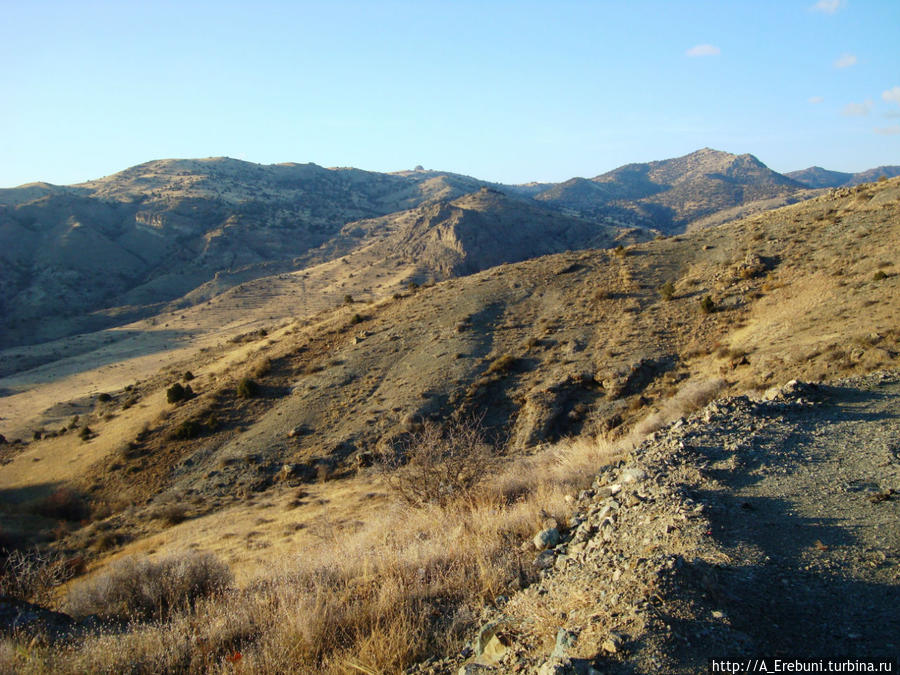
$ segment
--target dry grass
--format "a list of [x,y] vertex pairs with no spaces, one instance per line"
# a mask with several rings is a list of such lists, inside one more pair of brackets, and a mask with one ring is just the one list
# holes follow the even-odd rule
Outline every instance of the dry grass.
[[[125,559],[106,574],[70,592],[67,608],[78,614],[95,613],[136,619],[125,632],[97,634],[64,646],[0,651],[0,668],[60,672],[231,672],[237,662],[249,673],[304,673],[393,672],[429,655],[456,649],[473,626],[481,606],[529,581],[533,553],[520,549],[550,515],[563,526],[571,508],[566,496],[590,483],[598,468],[617,457],[618,446],[581,440],[562,443],[531,457],[518,460],[453,501],[410,506],[400,500],[351,534],[324,531],[319,545],[273,562],[267,573],[243,590],[231,589],[220,595],[195,592],[185,557],[154,563]],[[214,561],[205,556],[198,570],[222,570]]]
[[635,426],[633,433],[636,437],[642,437],[659,429],[677,418],[688,414],[707,404],[728,385],[723,379],[698,380],[686,382],[674,396],[664,402],[660,410],[647,416]]

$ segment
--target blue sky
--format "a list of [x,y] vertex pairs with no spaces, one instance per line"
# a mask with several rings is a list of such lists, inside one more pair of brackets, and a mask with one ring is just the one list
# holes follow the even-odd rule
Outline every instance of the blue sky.
[[900,4],[899,0],[567,1],[519,1],[211,2],[66,2],[0,0],[0,187],[40,180],[63,184],[96,178],[154,158],[227,156],[263,163],[294,161],[392,172],[420,165],[508,183],[593,176],[626,163],[678,156],[702,147],[755,155],[775,170],[788,171],[814,165],[851,172],[900,161]]

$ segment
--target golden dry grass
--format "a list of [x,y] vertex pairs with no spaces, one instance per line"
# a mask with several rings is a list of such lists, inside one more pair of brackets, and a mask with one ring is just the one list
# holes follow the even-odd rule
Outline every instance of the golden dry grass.
[[135,623],[123,632],[102,633],[52,648],[35,644],[0,647],[0,669],[30,672],[231,672],[237,661],[246,672],[274,673],[288,672],[307,673],[392,672],[428,655],[458,647],[484,604],[511,590],[529,573],[531,553],[521,547],[550,515],[562,525],[569,514],[571,492],[589,484],[597,469],[616,457],[620,447],[604,442],[572,441],[550,447],[532,457],[517,460],[470,493],[444,506],[429,504],[412,507],[395,500],[353,534],[321,538],[319,543],[293,555],[283,554],[271,562],[266,572],[242,589],[203,599],[192,608],[174,612],[169,620],[153,623]]

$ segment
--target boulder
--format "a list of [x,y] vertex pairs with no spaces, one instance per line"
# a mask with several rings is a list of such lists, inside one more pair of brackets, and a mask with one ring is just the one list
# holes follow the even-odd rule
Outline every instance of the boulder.
[[550,527],[538,532],[533,539],[533,542],[536,549],[540,551],[554,547],[560,542],[560,535],[558,529],[554,527]]

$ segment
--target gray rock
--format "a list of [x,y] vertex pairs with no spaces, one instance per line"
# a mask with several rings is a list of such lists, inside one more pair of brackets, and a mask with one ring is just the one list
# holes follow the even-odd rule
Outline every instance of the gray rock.
[[623,634],[616,632],[611,632],[601,645],[601,650],[608,653],[613,654],[617,653],[623,650],[625,643],[625,637]]
[[552,550],[545,550],[538,555],[532,564],[539,569],[547,569],[553,566],[554,562],[555,556]]
[[635,467],[630,467],[622,470],[620,478],[622,482],[627,484],[637,482],[646,479],[646,474],[642,469]]
[[568,659],[552,658],[540,666],[537,672],[537,675],[572,675],[574,671],[570,662]]
[[61,637],[75,629],[77,623],[70,615],[50,610],[28,602],[5,596],[0,596],[0,633],[38,633],[47,635],[53,639]]
[[565,657],[570,649],[575,646],[578,638],[577,634],[564,628],[560,628],[557,633],[555,645],[553,652],[551,654],[551,658],[561,658]]
[[549,527],[537,533],[533,540],[534,545],[537,550],[544,550],[555,546],[560,542],[560,537],[558,529],[554,527]]

